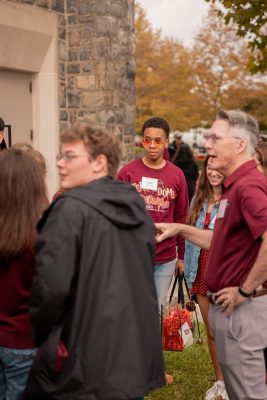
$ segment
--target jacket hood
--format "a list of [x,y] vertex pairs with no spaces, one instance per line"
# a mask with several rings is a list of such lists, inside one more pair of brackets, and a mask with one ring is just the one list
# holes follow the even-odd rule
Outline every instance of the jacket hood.
[[108,219],[115,225],[121,228],[129,228],[138,226],[144,223],[146,216],[145,205],[143,200],[132,185],[124,182],[111,179],[111,178],[107,177],[95,180],[79,188],[73,189],[63,194],[62,197],[69,197],[78,199],[87,204]]

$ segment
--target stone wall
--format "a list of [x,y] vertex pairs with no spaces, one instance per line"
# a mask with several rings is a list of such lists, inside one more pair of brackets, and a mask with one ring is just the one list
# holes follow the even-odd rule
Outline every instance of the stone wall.
[[124,162],[131,160],[134,156],[135,100],[135,88],[134,84],[135,72],[134,18],[134,0],[8,0],[28,6],[41,7],[58,15],[58,51],[59,125],[61,130],[75,122],[89,122],[95,125],[107,128],[119,137],[124,146]]

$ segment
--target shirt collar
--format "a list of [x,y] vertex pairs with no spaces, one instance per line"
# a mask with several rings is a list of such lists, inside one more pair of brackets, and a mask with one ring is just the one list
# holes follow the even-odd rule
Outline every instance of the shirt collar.
[[230,176],[225,179],[223,183],[223,187],[226,189],[227,188],[231,185],[237,180],[244,175],[250,170],[258,167],[255,161],[256,160],[251,160],[249,161],[248,161],[243,164],[233,172]]

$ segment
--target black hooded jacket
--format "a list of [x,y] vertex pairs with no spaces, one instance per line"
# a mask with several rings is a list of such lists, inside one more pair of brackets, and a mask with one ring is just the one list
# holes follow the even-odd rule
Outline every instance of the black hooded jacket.
[[[154,248],[154,227],[146,210],[142,199],[131,185],[103,177],[80,188],[67,191],[49,207],[39,224],[40,235],[36,246],[37,274],[34,280],[30,303],[30,309],[35,339],[40,348],[32,367],[25,392],[25,399],[40,399],[45,398],[70,400],[122,400],[138,398],[165,383],[164,376],[156,293],[153,278]],[[54,373],[55,361],[59,340],[63,341],[68,351],[68,356],[61,373]]]

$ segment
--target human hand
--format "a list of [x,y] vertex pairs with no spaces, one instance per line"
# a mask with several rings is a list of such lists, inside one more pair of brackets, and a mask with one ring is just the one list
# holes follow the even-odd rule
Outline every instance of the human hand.
[[247,299],[239,293],[238,289],[240,288],[236,287],[227,287],[217,292],[216,299],[216,304],[220,304],[221,306],[221,311],[225,313],[227,317],[230,317],[233,311],[234,307],[246,301]]
[[177,260],[176,263],[176,273],[179,274],[179,272],[182,276],[184,272],[184,262],[180,260]]
[[155,223],[155,226],[157,230],[157,233],[155,237],[156,242],[159,243],[163,241],[168,238],[173,237],[177,235],[179,231],[179,224],[175,223]]

